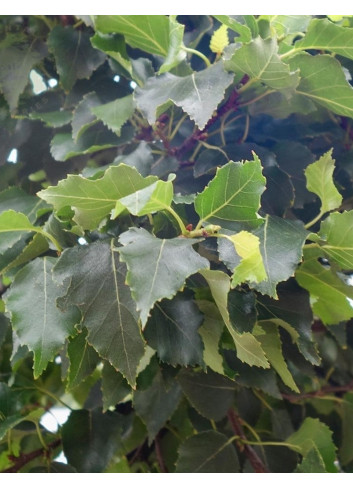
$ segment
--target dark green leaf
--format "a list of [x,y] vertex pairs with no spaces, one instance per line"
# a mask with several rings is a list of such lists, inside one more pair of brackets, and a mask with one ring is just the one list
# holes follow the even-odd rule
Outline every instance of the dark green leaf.
[[[66,338],[73,334],[75,325],[79,320],[78,309],[70,307],[64,313],[58,309],[55,302],[61,291],[60,287],[53,281],[51,272],[56,259],[48,257],[42,258],[38,258],[30,263],[18,272],[12,285],[5,295],[6,308],[10,314],[13,327],[17,334],[22,345],[28,346],[29,350],[34,352],[34,374],[35,378],[39,377],[49,362],[53,360],[58,351],[64,344]],[[30,310],[30,321],[28,320]]]
[[173,103],[183,109],[195,123],[202,130],[223,98],[226,89],[232,82],[234,76],[225,72],[221,62],[219,62],[204,70],[184,77],[180,77],[167,73],[157,77],[149,78],[143,88],[137,88],[135,91],[135,98],[137,105],[151,124]]
[[70,340],[67,349],[67,354],[70,364],[69,368],[67,388],[72,389],[78,385],[93,372],[100,360],[100,358],[97,353],[88,343],[86,338],[87,334],[87,330],[85,330]]
[[321,246],[329,260],[333,261],[343,269],[349,270],[353,269],[353,211],[348,211],[341,213],[336,212],[330,214],[321,224],[319,235],[325,241]]
[[229,317],[232,325],[239,333],[248,332],[252,332],[254,325],[255,325],[257,316],[255,304],[255,296],[253,292],[243,292],[233,289],[228,293],[228,303],[227,305],[229,313]]
[[102,382],[103,404],[103,408],[105,411],[114,406],[119,402],[123,400],[131,391],[131,389],[122,374],[120,373],[112,366],[107,362],[105,362],[103,367],[102,374]]
[[183,473],[233,473],[240,472],[240,467],[238,458],[234,447],[226,436],[220,433],[213,431],[207,431],[193,436],[187,439],[180,447],[179,452],[179,456],[176,468],[176,472]]
[[69,418],[62,428],[62,436],[64,453],[70,465],[76,468],[79,473],[93,473],[102,472],[109,463],[121,441],[121,435],[123,426],[121,418],[117,413],[108,412],[103,414],[99,411],[78,410],[72,411]]
[[134,111],[134,103],[132,95],[127,95],[127,96],[113,101],[103,105],[95,106],[91,108],[91,112],[100,120],[111,130],[120,137],[121,129],[124,124],[132,115]]
[[161,361],[174,365],[194,365],[203,363],[203,345],[198,330],[203,318],[194,301],[178,294],[173,300],[164,300],[160,303],[156,304],[147,323],[144,333],[145,338],[150,346],[156,350]]
[[143,421],[147,427],[149,442],[151,444],[154,438],[165,423],[172,415],[176,409],[181,398],[181,391],[180,387],[176,381],[166,384],[159,369],[150,386],[146,389],[139,389],[134,392],[134,406],[137,414]]
[[77,79],[89,78],[94,71],[105,61],[105,55],[101,52],[93,48],[90,42],[90,36],[87,31],[77,30],[70,26],[65,27],[58,25],[52,29],[48,38],[48,43],[49,49],[54,55],[58,72],[60,76],[60,80],[65,90],[70,90],[75,83]]
[[218,421],[225,417],[234,400],[234,395],[236,387],[236,383],[229,379],[210,370],[206,373],[202,372],[193,372],[186,370],[182,370],[178,375],[178,379],[185,395],[196,410],[204,417]]
[[184,284],[187,277],[203,269],[209,268],[209,262],[196,253],[192,247],[198,240],[179,238],[167,239],[158,239],[143,229],[132,228],[119,236],[119,241],[124,246],[118,249],[123,261],[126,262],[128,270],[127,279],[137,306],[143,326],[147,323],[149,313],[154,303],[164,298],[172,298]]
[[85,95],[81,101],[77,106],[73,114],[72,125],[72,136],[75,142],[78,140],[87,129],[97,122],[96,117],[92,114],[92,109],[100,105],[101,103],[96,93],[92,92]]
[[217,307],[214,303],[207,301],[197,301],[197,304],[204,316],[203,323],[199,329],[199,333],[201,337],[204,347],[203,359],[205,364],[214,371],[222,375],[224,374],[223,363],[223,359],[219,351],[219,344],[224,327],[224,323]]
[[87,342],[96,349],[100,356],[106,359],[125,376],[130,384],[134,385],[137,367],[144,352],[144,344],[139,327],[135,304],[131,297],[130,290],[125,284],[125,278],[126,270],[125,265],[119,262],[119,255],[114,250],[112,244],[101,241],[90,245],[73,247],[64,251],[53,272],[56,281],[66,286],[66,294],[58,300],[58,305],[63,309],[72,304],[77,305],[81,310],[83,317],[82,323],[88,330]]

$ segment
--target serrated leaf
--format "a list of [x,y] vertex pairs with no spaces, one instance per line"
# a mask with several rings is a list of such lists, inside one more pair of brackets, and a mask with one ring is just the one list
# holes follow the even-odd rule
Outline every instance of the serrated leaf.
[[301,463],[297,465],[295,472],[298,473],[327,473],[323,459],[315,444],[313,444],[313,448],[311,448],[303,458]]
[[127,43],[133,47],[137,48],[149,53],[161,56],[166,56],[168,52],[169,40],[169,22],[167,17],[162,15],[98,15],[95,19],[95,28],[102,33],[116,33],[123,34]]
[[82,325],[88,329],[87,342],[96,349],[100,356],[107,360],[126,377],[131,386],[135,384],[137,367],[144,352],[144,344],[139,327],[135,304],[131,297],[130,291],[125,282],[126,266],[119,262],[119,255],[114,251],[112,243],[99,241],[90,245],[73,247],[65,250],[58,261],[53,271],[54,280],[66,287],[66,294],[58,300],[58,306],[62,309],[66,309],[69,305],[76,304],[82,312]]
[[106,411],[111,407],[116,405],[117,403],[121,401],[131,392],[131,388],[128,384],[126,380],[121,373],[116,370],[109,362],[105,362],[103,367],[102,374],[102,386],[101,386],[103,397],[103,410]]
[[291,373],[288,368],[283,356],[282,350],[282,346],[279,333],[278,328],[275,324],[269,322],[265,324],[261,322],[261,326],[257,325],[254,331],[255,336],[259,340],[264,351],[271,365],[276,371],[284,383],[286,385],[295,392],[299,393],[299,390],[295,382]]
[[40,227],[33,225],[25,214],[11,210],[1,212],[0,217],[0,234],[2,238],[0,242],[0,254],[7,250],[6,249],[10,247],[18,241],[24,233],[33,232],[38,232],[42,231]]
[[213,53],[217,53],[221,54],[226,46],[229,44],[228,31],[228,29],[226,25],[222,24],[217,30],[215,30],[211,38],[210,43],[210,49]]
[[127,96],[120,98],[106,104],[102,105],[95,106],[91,108],[91,112],[100,120],[111,130],[120,136],[122,127],[132,115],[134,111],[134,103],[132,95],[127,95]]
[[97,118],[93,115],[92,110],[95,107],[100,106],[101,103],[96,93],[92,92],[85,95],[79,103],[73,113],[72,124],[72,136],[75,142],[84,134],[84,132],[97,122]]
[[172,415],[176,409],[181,398],[181,388],[175,380],[167,386],[159,369],[149,387],[145,389],[139,389],[134,392],[134,396],[133,403],[137,414],[143,421],[147,427],[148,433],[149,444],[151,444],[154,438],[165,423]]
[[89,78],[93,72],[103,63],[106,57],[102,52],[93,48],[90,42],[90,35],[88,31],[76,30],[71,26],[65,26],[57,25],[51,31],[48,37],[48,44],[49,50],[53,53],[56,63],[57,71],[60,77],[60,80],[65,90],[69,91],[73,86],[77,79]]
[[332,149],[326,153],[318,160],[308,166],[305,171],[305,174],[307,182],[307,189],[319,196],[321,203],[321,207],[320,212],[323,213],[336,209],[342,204],[342,196],[338,191],[333,181],[333,174],[335,166],[335,161],[332,157]]
[[224,228],[232,229],[246,226],[255,227],[261,223],[261,219],[257,213],[260,206],[260,198],[265,186],[265,179],[262,174],[261,162],[254,153],[254,161],[246,161],[243,163],[230,161],[229,163],[218,169],[216,175],[203,192],[199,193],[195,200],[195,209],[202,221],[209,222],[213,224],[223,225]]
[[205,364],[215,372],[224,375],[223,362],[223,358],[219,351],[219,344],[224,327],[224,323],[217,307],[214,303],[207,301],[197,301],[197,304],[204,317],[199,331],[204,347],[203,359]]
[[234,289],[228,293],[228,301],[227,305],[229,313],[230,320],[233,326],[239,333],[248,332],[252,332],[253,328],[255,325],[257,316],[255,296],[254,291],[241,291]]
[[127,282],[130,287],[140,315],[142,326],[146,324],[150,310],[154,304],[164,298],[172,298],[184,285],[186,278],[202,269],[209,268],[209,262],[194,251],[192,247],[198,240],[180,238],[166,239],[160,239],[153,236],[143,229],[132,228],[120,235],[119,240],[123,246],[119,249],[120,257],[128,266]]
[[319,261],[322,256],[321,250],[314,245],[306,250],[304,254],[304,261],[297,271],[295,276],[298,283],[304,288],[309,291],[312,305],[313,312],[320,317],[325,324],[335,324],[350,319],[353,315],[353,308],[351,300],[353,301],[353,287],[345,284],[332,269],[324,267]]
[[235,382],[210,370],[206,373],[202,372],[194,372],[187,370],[182,370],[177,377],[185,395],[193,406],[202,416],[215,421],[219,421],[225,417],[234,400],[235,391],[237,386]]
[[88,343],[86,338],[87,336],[87,331],[85,330],[69,340],[67,350],[67,354],[70,364],[68,374],[67,388],[72,389],[76,387],[92,373],[100,360],[100,358],[96,351]]
[[310,50],[329,51],[351,59],[353,59],[353,29],[337,25],[331,22],[327,19],[312,19],[309,25],[306,33],[304,37],[295,43],[294,47],[294,51],[301,50]]
[[176,473],[233,473],[240,472],[240,464],[234,447],[229,439],[224,435],[215,431],[206,431],[192,436],[182,443],[179,449],[179,456],[176,467]]
[[67,110],[57,110],[59,111],[45,112],[33,112],[28,115],[28,118],[32,120],[40,120],[50,127],[58,128],[70,123],[72,119],[72,112]]
[[195,123],[202,130],[223,98],[226,88],[232,83],[233,75],[225,72],[222,63],[219,62],[206,69],[181,78],[170,73],[166,73],[156,77],[152,77],[148,79],[143,88],[137,88],[134,95],[137,105],[148,120],[150,124],[154,123],[160,114],[164,112],[171,103],[173,103],[184,110]]
[[157,211],[167,209],[171,205],[173,198],[173,186],[172,182],[175,178],[175,174],[171,174],[168,179],[168,181],[159,180],[151,185],[120,199],[112,213],[112,219],[118,216],[121,211],[126,208],[133,215],[141,216],[156,212]]
[[312,448],[317,448],[324,462],[327,472],[336,473],[337,469],[334,464],[336,457],[336,448],[332,440],[332,433],[328,426],[317,419],[307,417],[302,424],[299,430],[286,439],[286,443],[289,443],[294,446],[293,449],[305,456],[309,453]]
[[264,368],[269,368],[269,364],[259,342],[255,338],[252,334],[247,332],[242,334],[238,333],[233,327],[230,321],[229,314],[227,306],[228,294],[230,290],[230,277],[221,271],[207,270],[202,270],[201,273],[209,285],[212,295],[224,321],[234,341],[237,351],[237,355],[240,360],[248,364]]
[[267,216],[263,226],[254,232],[260,239],[260,248],[264,265],[268,279],[260,283],[253,284],[254,288],[263,294],[267,294],[277,299],[276,285],[280,282],[284,281],[293,276],[302,257],[302,251],[306,238],[309,233],[304,228],[301,222],[287,220],[274,216]]
[[241,262],[233,271],[232,281],[231,285],[233,289],[238,285],[245,282],[254,282],[258,283],[267,280],[267,274],[265,270],[262,256],[260,252],[260,241],[258,237],[246,231],[242,231],[229,237],[229,238],[234,244],[236,252],[241,258]]
[[69,175],[65,180],[61,180],[57,186],[50,187],[38,193],[39,197],[51,203],[57,211],[67,206],[71,206],[75,212],[74,221],[85,229],[93,230],[97,228],[102,220],[108,215],[115,205],[117,200],[127,195],[134,193],[138,190],[152,184],[157,178],[152,176],[144,178],[133,168],[122,163],[117,166],[109,168],[105,173],[103,177],[96,180],[90,180],[77,175]]
[[328,259],[333,261],[343,269],[348,270],[353,269],[353,210],[341,213],[335,212],[330,214],[321,224],[319,235],[324,241],[321,245],[321,247]]
[[296,55],[288,61],[292,70],[300,69],[301,80],[296,89],[296,93],[305,96],[314,102],[332,111],[337,114],[349,117],[353,117],[353,90],[346,78],[339,61],[328,55],[313,56],[306,53],[301,53]]
[[[55,301],[61,291],[60,287],[53,281],[51,273],[56,259],[49,257],[38,258],[27,265],[18,272],[11,287],[5,295],[6,308],[10,315],[13,327],[17,334],[22,345],[26,345],[34,354],[34,377],[38,378],[47,366],[48,362],[52,361],[57,352],[64,344],[66,338],[73,334],[75,325],[79,320],[78,309],[70,307],[64,313],[56,307]],[[28,320],[30,310],[30,323]]]
[[226,15],[213,15],[214,19],[215,18],[224,25],[238,34],[238,35],[235,39],[236,42],[247,42],[251,41],[252,36],[250,28],[246,25],[240,23],[230,16]]
[[262,39],[261,36],[238,48],[233,55],[230,60],[225,62],[225,67],[230,70],[247,74],[253,80],[260,81],[269,87],[276,89],[294,88],[298,85],[299,79],[298,73],[291,73],[290,68],[286,63],[282,62],[278,54],[278,45],[275,38]]
[[180,63],[186,58],[186,51],[182,48],[184,47],[183,43],[184,31],[185,25],[178,23],[175,19],[176,16],[169,15],[169,41],[168,50],[165,61],[162,65],[159,70],[159,74],[165,73],[175,67]]
[[1,67],[0,80],[0,87],[9,106],[11,113],[15,110],[17,106],[19,98],[29,81],[29,74],[32,68],[40,62],[47,55],[47,48],[38,38],[31,43],[27,43],[22,37],[17,37],[9,33],[5,39],[5,45],[0,50],[0,63]]
[[0,193],[0,213],[6,210],[12,210],[26,215],[31,222],[33,224],[39,216],[43,213],[45,213],[49,206],[45,204],[39,199],[35,196],[28,194],[18,187],[11,187],[1,192]]
[[[14,268],[18,267],[36,258],[49,249],[49,245],[47,239],[42,235],[37,233],[29,243],[18,253],[17,247],[12,248],[11,250],[15,251],[14,255],[10,255],[13,257],[8,261],[6,263],[2,268],[2,262],[1,258],[5,258],[6,254],[0,257],[0,274],[5,274],[10,270]],[[1,221],[1,214],[0,219]]]
[[96,32],[96,34],[90,39],[92,46],[104,52],[111,57],[116,61],[126,70],[128,74],[132,75],[132,66],[131,61],[127,54],[125,41],[123,36],[118,34],[114,35],[106,35]]
[[198,330],[203,318],[194,301],[179,294],[171,300],[164,300],[160,303],[156,304],[147,323],[144,333],[144,337],[149,345],[156,350],[161,361],[167,363],[174,365],[201,365],[203,362],[203,345]]
[[115,453],[117,449],[122,442],[121,437],[123,429],[123,418],[117,413],[111,412],[103,413],[99,410],[92,410],[81,409],[81,410],[72,410],[66,423],[62,427],[62,432],[63,451],[70,465],[76,468],[79,473],[97,473],[101,472],[105,469]]

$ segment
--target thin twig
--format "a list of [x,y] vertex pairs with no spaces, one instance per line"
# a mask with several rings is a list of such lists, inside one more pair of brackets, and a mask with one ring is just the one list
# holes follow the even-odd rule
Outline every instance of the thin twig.
[[281,393],[282,397],[290,402],[294,402],[306,399],[323,397],[330,393],[344,393],[348,392],[353,391],[353,380],[347,384],[343,386],[325,386],[318,390],[305,393],[297,394],[291,394]]
[[161,450],[160,448],[158,434],[155,438],[155,448],[157,460],[160,468],[161,472],[166,473],[168,472],[167,468],[164,462]]
[[[241,445],[243,450],[249,461],[256,473],[268,473],[269,471],[264,464],[252,447],[245,443]],[[228,412],[227,416],[230,423],[234,432],[239,438],[245,442],[247,442],[247,439],[245,435],[238,415],[232,407]]]
[[41,456],[46,455],[52,450],[59,446],[61,443],[61,439],[58,439],[48,444],[48,451],[44,447],[31,452],[22,454],[18,457],[11,457],[11,460],[15,463],[12,466],[0,472],[3,473],[16,473],[24,466],[33,460]]

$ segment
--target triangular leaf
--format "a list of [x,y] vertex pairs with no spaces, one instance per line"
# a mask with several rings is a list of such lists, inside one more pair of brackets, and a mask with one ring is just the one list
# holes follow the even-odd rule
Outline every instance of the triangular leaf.
[[246,231],[242,231],[238,233],[229,237],[229,238],[234,244],[236,252],[242,259],[239,265],[237,265],[233,272],[232,283],[233,288],[242,283],[247,282],[261,282],[267,279],[267,274],[265,270],[262,256],[260,252],[260,241],[258,237]]
[[351,210],[341,213],[336,212],[330,214],[321,224],[319,235],[325,242],[321,246],[329,260],[334,262],[344,270],[349,270],[353,269],[353,211]]
[[89,345],[86,339],[87,331],[85,330],[68,341],[67,354],[70,364],[68,374],[68,379],[67,388],[72,389],[78,385],[93,372],[100,360],[100,358],[96,351]]
[[134,103],[132,95],[128,95],[103,105],[96,106],[91,108],[91,112],[100,120],[111,130],[120,136],[122,127],[127,120],[131,117],[134,111]]

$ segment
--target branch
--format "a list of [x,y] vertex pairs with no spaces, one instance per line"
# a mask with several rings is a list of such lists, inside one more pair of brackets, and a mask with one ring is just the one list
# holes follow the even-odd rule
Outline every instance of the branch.
[[294,402],[306,399],[314,398],[323,397],[331,393],[345,393],[353,390],[353,380],[347,384],[343,386],[328,386],[324,387],[319,390],[300,394],[291,394],[281,393],[282,397],[290,402]]
[[158,434],[155,438],[155,447],[156,455],[161,472],[165,473],[169,472],[168,471],[164,462],[162,454],[159,443]]
[[0,472],[3,473],[16,473],[24,466],[33,460],[39,457],[44,455],[48,455],[49,452],[57,447],[61,444],[61,439],[58,439],[48,444],[48,450],[44,448],[41,448],[31,452],[22,454],[18,457],[9,457],[12,462],[13,460],[14,465]]
[[[268,473],[268,470],[260,458],[257,454],[252,447],[244,443],[241,447],[248,459],[256,473]],[[228,412],[227,416],[230,423],[235,434],[242,440],[247,441],[246,437],[242,428],[239,416],[232,407]]]

